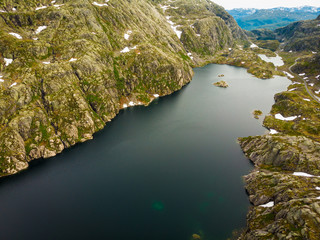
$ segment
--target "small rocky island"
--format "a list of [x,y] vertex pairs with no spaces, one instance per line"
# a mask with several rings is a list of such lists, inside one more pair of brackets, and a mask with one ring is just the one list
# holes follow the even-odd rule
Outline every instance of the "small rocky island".
[[221,81],[213,83],[213,85],[217,86],[218,87],[226,88],[230,86],[224,81]]
[[224,77],[224,74],[220,74],[220,75],[217,76],[219,77]]
[[259,117],[263,114],[261,110],[254,110],[253,113],[253,115],[255,119],[259,119]]

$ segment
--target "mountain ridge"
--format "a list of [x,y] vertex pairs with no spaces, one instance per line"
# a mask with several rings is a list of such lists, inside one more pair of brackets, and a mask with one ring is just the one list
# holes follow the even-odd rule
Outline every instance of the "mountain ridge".
[[283,27],[291,23],[296,21],[313,19],[317,17],[320,13],[320,7],[305,6],[301,7],[296,7],[290,8],[284,7],[280,7],[268,9],[257,9],[253,8],[245,9],[239,8],[233,9],[228,11],[236,20],[240,27],[247,30],[261,29],[262,28],[273,30],[280,27]]

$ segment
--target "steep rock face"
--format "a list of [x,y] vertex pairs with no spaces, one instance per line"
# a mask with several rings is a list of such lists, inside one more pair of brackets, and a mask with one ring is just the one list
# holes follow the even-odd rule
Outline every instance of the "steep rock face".
[[164,1],[132,0],[104,1],[75,0],[51,2],[47,0],[39,1],[30,0],[24,1],[8,0],[0,3],[0,153],[0,176],[14,173],[27,167],[27,162],[36,158],[53,156],[67,147],[92,138],[92,134],[100,129],[118,113],[120,109],[128,105],[147,104],[153,99],[155,94],[163,96],[178,90],[190,81],[193,73],[191,67],[210,58],[217,50],[233,46],[236,38],[245,41],[246,37],[232,18],[221,8],[209,1],[177,1],[173,3]]
[[240,138],[240,144],[246,156],[254,162],[256,170],[245,177],[246,187],[250,200],[254,206],[250,210],[247,216],[247,228],[241,239],[320,239],[320,177],[320,144],[308,138],[300,136],[276,135],[266,135],[246,138]]

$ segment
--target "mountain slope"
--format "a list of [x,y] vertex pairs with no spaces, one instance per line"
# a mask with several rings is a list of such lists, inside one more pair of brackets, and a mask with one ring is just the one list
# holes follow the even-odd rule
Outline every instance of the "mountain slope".
[[248,9],[233,9],[228,11],[235,19],[241,28],[248,30],[258,29],[263,28],[273,30],[277,28],[285,26],[293,22],[303,20],[313,19],[317,17],[320,13],[320,8],[305,6],[306,7],[290,8],[286,8],[282,7],[269,9],[253,9],[255,8]]
[[285,27],[277,29],[274,31],[278,40],[285,43],[284,51],[301,51],[305,50],[310,51],[318,51],[320,48],[320,14],[317,19],[311,20],[301,21],[293,23]]
[[236,39],[246,40],[245,35],[230,15],[221,8],[210,1],[177,1],[173,2],[140,0],[94,1],[85,0],[53,1],[44,0],[40,1],[31,0],[19,1],[8,0],[0,3],[0,153],[0,175],[12,174],[26,168],[30,160],[42,157],[50,157],[75,144],[92,138],[92,134],[101,129],[124,107],[140,104],[147,104],[159,95],[163,96],[179,89],[192,79],[192,67],[209,60],[216,51],[233,46]]

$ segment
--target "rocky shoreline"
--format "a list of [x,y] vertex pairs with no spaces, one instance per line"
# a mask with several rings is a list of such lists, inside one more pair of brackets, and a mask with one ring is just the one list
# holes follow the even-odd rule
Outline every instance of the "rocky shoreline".
[[[249,210],[247,217],[247,227],[239,239],[253,240],[258,239],[309,239],[313,240],[320,239],[320,145],[317,127],[319,123],[318,114],[319,104],[311,98],[306,98],[307,94],[305,87],[299,82],[299,77],[296,73],[292,78],[293,84],[289,86],[287,91],[275,95],[275,103],[272,108],[271,114],[264,119],[264,125],[271,130],[269,134],[258,136],[239,138],[239,143],[245,155],[255,166],[254,170],[244,178],[249,199],[253,205]],[[282,68],[289,68],[287,64]],[[309,74],[310,78],[315,77]]]
[[253,172],[245,176],[246,190],[249,196],[249,200],[253,204],[247,216],[247,227],[246,231],[240,239],[320,239],[320,233],[320,143],[312,140],[303,136],[292,136],[277,134],[243,138],[239,138],[239,143],[245,154],[254,164],[255,168]]

